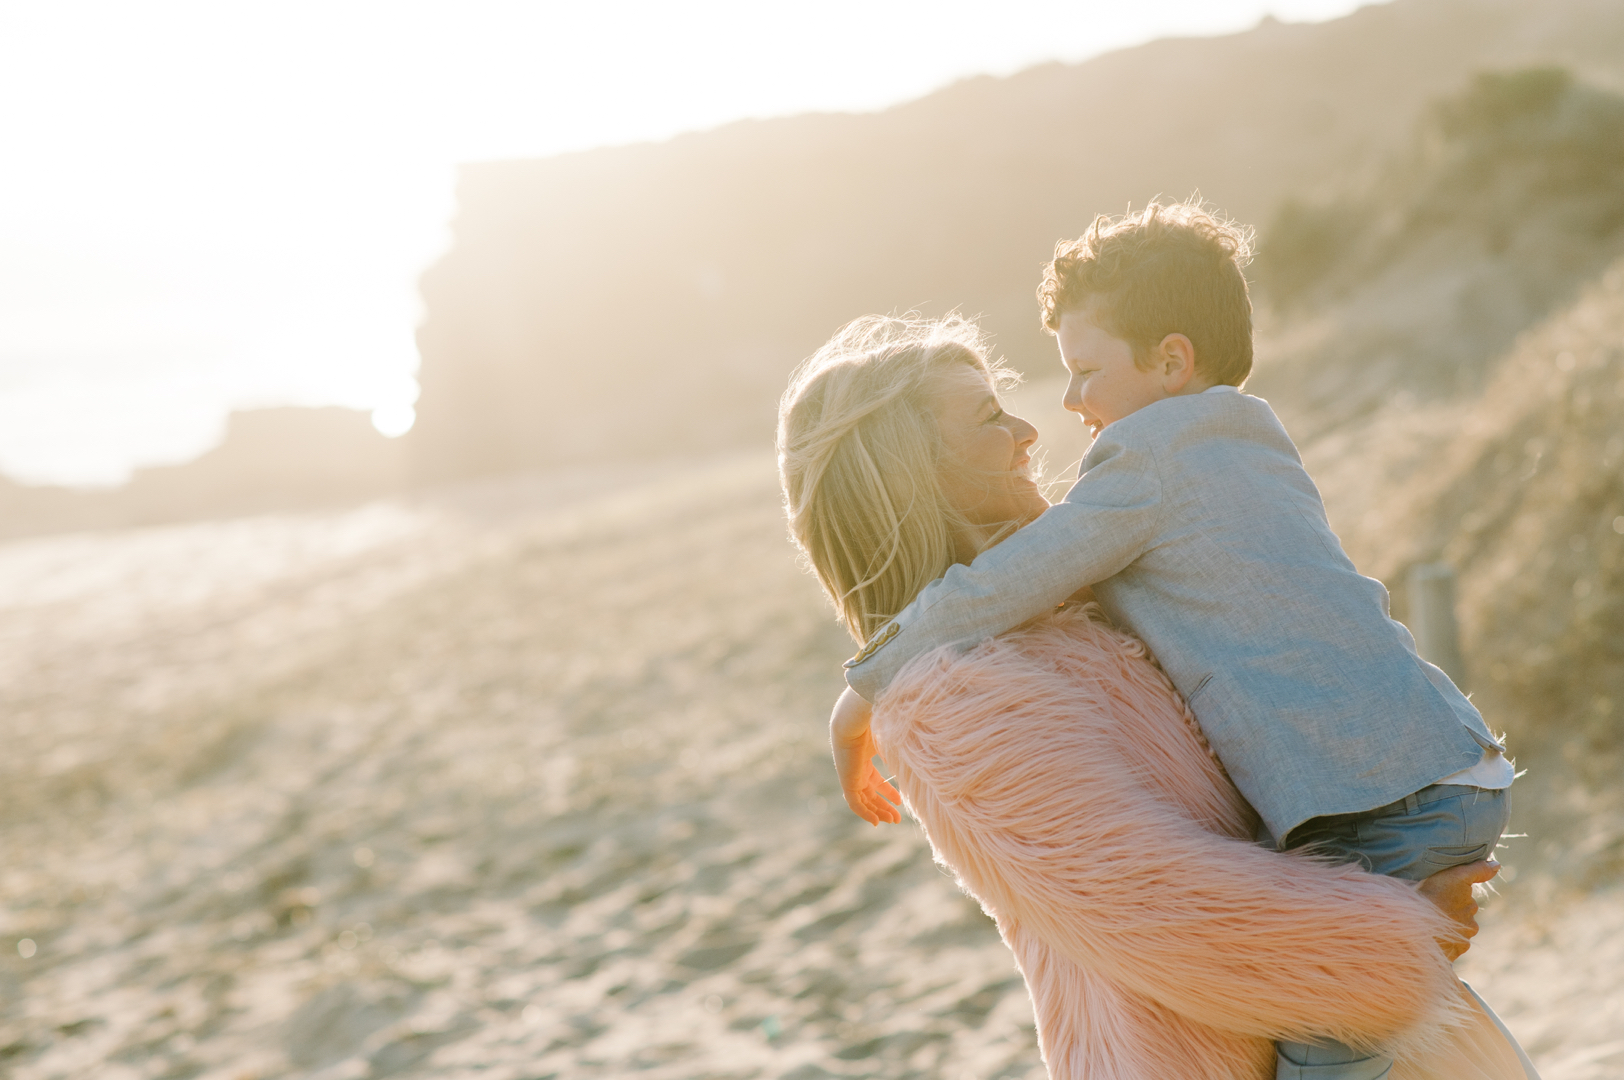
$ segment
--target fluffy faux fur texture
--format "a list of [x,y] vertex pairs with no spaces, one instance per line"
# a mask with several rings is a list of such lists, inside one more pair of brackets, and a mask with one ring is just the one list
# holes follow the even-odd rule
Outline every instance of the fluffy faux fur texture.
[[1069,610],[962,654],[942,650],[912,663],[877,705],[873,731],[912,814],[924,827],[937,858],[996,920],[1028,983],[1045,1061],[1053,1078],[1260,1080],[1274,1075],[1273,1039],[1323,1036],[1398,1054],[1394,1077],[1524,1077],[1512,1051],[1466,996],[1434,941],[1453,932],[1451,924],[1409,884],[1307,857],[1270,852],[1251,842],[1256,818],[1209,752],[1190,713],[1140,642],[1102,622],[1093,607]]

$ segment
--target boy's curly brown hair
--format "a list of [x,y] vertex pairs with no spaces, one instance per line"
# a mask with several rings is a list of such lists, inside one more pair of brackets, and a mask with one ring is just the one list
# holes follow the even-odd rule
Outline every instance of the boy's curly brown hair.
[[1102,330],[1131,344],[1137,365],[1147,367],[1152,350],[1170,333],[1183,333],[1194,346],[1197,372],[1217,384],[1242,385],[1251,372],[1253,357],[1251,304],[1242,268],[1252,256],[1251,232],[1217,215],[1198,199],[1176,203],[1153,202],[1140,212],[1111,217],[1100,215],[1079,239],[1058,243],[1037,292],[1045,328],[1057,333],[1063,314],[1081,310],[1098,300],[1091,314]]

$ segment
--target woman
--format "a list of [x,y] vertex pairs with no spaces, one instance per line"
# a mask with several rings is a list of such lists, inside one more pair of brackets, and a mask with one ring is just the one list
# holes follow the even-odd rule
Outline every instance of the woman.
[[[995,918],[1028,983],[1051,1076],[1264,1078],[1275,1074],[1274,1039],[1325,1036],[1397,1055],[1392,1077],[1524,1077],[1518,1051],[1453,974],[1438,943],[1463,951],[1464,943],[1437,909],[1406,884],[1304,856],[1269,852],[1249,842],[1257,821],[1202,740],[1192,716],[1139,642],[1106,624],[1092,605],[1080,604],[962,655],[941,652],[911,665],[877,705],[872,734],[938,857]],[[1001,410],[996,391],[1010,374],[989,361],[975,326],[967,322],[866,318],[847,327],[797,371],[780,409],[780,466],[792,534],[856,640],[866,642],[928,583],[1040,514],[1046,505],[1028,471],[1036,430]],[[894,819],[889,788],[867,763],[869,746],[860,741],[844,783],[854,809],[870,820]]]

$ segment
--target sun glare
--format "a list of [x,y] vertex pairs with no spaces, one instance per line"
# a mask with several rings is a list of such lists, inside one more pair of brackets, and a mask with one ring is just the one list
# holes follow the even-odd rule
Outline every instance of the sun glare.
[[409,404],[392,404],[378,407],[371,412],[371,420],[375,429],[386,437],[395,438],[407,433],[415,423],[416,415],[415,408]]

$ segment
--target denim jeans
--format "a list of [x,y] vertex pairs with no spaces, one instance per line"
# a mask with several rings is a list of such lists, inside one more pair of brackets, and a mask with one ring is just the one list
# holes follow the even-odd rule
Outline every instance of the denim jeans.
[[[1418,881],[1440,871],[1491,856],[1510,814],[1510,791],[1451,785],[1433,785],[1394,803],[1370,811],[1313,819],[1292,832],[1289,847],[1310,850],[1362,865],[1373,873]],[[1394,1062],[1384,1055],[1367,1055],[1329,1039],[1310,1043],[1281,1041],[1277,1045],[1277,1080],[1379,1080],[1387,1076]]]

